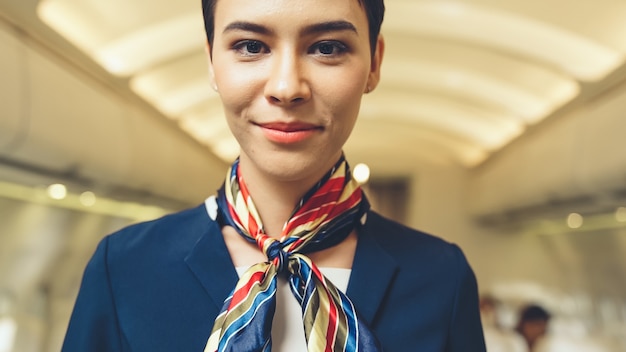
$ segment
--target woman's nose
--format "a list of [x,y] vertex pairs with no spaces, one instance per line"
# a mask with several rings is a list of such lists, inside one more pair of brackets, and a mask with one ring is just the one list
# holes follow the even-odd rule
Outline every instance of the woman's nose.
[[271,103],[286,106],[301,103],[310,99],[311,93],[305,65],[302,58],[299,58],[297,54],[290,52],[283,52],[272,56],[271,66],[269,76],[265,88],[265,96]]

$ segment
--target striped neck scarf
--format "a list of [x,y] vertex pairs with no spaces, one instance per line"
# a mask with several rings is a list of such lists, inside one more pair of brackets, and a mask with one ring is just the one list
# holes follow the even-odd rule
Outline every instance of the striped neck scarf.
[[285,225],[280,240],[271,237],[264,233],[263,226],[244,182],[238,170],[238,160],[231,166],[224,184],[218,193],[219,215],[223,224],[232,226],[249,241],[255,242],[268,257],[268,261],[254,265],[243,274],[232,292],[226,299],[220,313],[216,318],[212,332],[205,348],[205,352],[226,351],[233,352],[272,351],[271,328],[276,305],[277,276],[281,274],[288,276],[289,285],[293,294],[302,307],[303,324],[308,352],[355,351],[374,352],[382,350],[373,334],[358,317],[352,302],[327,279],[305,253],[330,247],[344,240],[364,217],[369,205],[358,184],[351,176],[348,164],[343,156],[338,162],[302,199]]

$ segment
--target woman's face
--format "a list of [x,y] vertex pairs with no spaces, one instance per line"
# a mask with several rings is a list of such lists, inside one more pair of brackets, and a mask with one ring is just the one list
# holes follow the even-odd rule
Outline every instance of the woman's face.
[[215,33],[211,61],[211,72],[222,101],[229,126],[241,146],[240,165],[246,177],[270,177],[279,181],[315,182],[337,161],[356,121],[362,96],[367,91],[375,88],[378,82],[383,43],[380,38],[377,53],[372,57],[369,44],[367,19],[364,10],[356,0],[218,0],[215,12]]

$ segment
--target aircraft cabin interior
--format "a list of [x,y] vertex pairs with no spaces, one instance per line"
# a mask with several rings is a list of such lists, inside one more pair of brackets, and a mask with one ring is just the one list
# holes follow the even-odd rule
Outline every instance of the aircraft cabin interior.
[[[522,308],[531,303],[542,307],[551,315],[542,352],[626,352],[626,0],[385,0],[386,12],[382,27],[385,49],[380,85],[364,97],[356,126],[343,151],[375,210],[409,226],[458,244],[475,272],[481,297],[497,302],[490,318],[483,320],[483,328],[514,333]],[[210,86],[200,0],[0,0],[0,352],[59,352],[85,267],[104,236],[129,225],[200,204],[220,187],[230,163],[239,155],[239,146],[229,130],[218,94]]]

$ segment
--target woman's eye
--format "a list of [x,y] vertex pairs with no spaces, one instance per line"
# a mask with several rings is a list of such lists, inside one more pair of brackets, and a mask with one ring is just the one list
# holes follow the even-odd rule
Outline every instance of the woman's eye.
[[317,44],[313,48],[313,53],[323,56],[334,56],[339,55],[347,51],[347,46],[339,42],[329,41],[327,42],[321,42]]
[[247,56],[257,55],[266,52],[266,47],[262,42],[254,40],[245,40],[236,43],[232,48],[240,53]]

